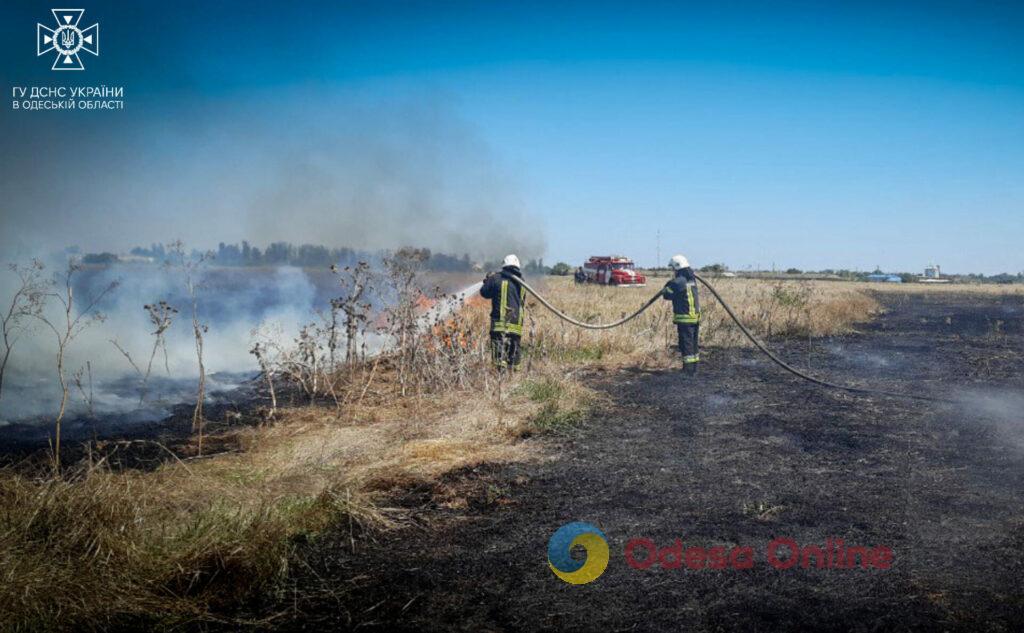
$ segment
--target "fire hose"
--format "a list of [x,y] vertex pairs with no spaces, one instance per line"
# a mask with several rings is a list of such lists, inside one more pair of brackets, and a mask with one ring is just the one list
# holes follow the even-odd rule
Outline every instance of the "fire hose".
[[[752,334],[713,286],[700,276],[694,273],[695,278],[710,291],[722,306],[724,310],[745,336],[763,353],[776,364],[793,375],[823,387],[855,393],[878,395],[922,401],[956,404],[955,400],[924,395],[867,388],[838,384],[821,379],[800,371],[777,356]],[[587,323],[574,319],[556,308],[520,277],[510,277],[504,273],[502,274],[520,284],[544,306],[562,320],[582,328],[597,330],[610,329],[624,324],[638,316],[657,301],[662,295],[661,290],[653,296],[637,310],[628,316],[613,322],[601,324]]]
[[519,277],[515,277],[502,273],[502,275],[520,284],[538,300],[543,305],[558,317],[567,322],[582,328],[596,330],[602,330],[614,328],[622,325],[638,316],[653,304],[657,299],[661,297],[661,292],[654,295],[643,305],[637,310],[631,314],[617,321],[601,324],[586,323],[573,318],[556,308],[526,282]]

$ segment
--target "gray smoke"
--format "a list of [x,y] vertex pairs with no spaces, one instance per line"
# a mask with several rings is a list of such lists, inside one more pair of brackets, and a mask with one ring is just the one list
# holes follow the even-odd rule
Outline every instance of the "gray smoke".
[[331,99],[308,92],[276,96],[268,101],[207,102],[175,107],[146,104],[142,113],[128,112],[105,116],[59,115],[3,120],[1,145],[9,160],[0,174],[2,224],[0,259],[8,260],[76,244],[87,250],[124,251],[132,246],[181,239],[198,248],[215,248],[217,241],[264,244],[279,240],[368,249],[390,249],[409,245],[491,261],[513,250],[524,258],[543,256],[545,241],[539,218],[528,212],[518,194],[518,185],[493,149],[450,107],[436,99],[368,103],[357,98]]
[[[188,399],[186,394],[194,393],[194,378],[198,371],[187,298],[180,272],[154,266],[118,266],[77,272],[76,305],[80,309],[114,280],[120,284],[97,306],[104,319],[92,322],[69,346],[66,361],[68,376],[86,367],[90,368],[97,414],[130,411],[139,406],[138,375],[121,350],[128,353],[135,364],[145,371],[154,346],[153,328],[142,306],[164,299],[180,310],[166,336],[166,359],[161,349],[153,364],[150,400],[161,398],[171,405]],[[206,285],[199,290],[199,318],[210,329],[205,338],[204,358],[208,372],[215,375],[254,371],[257,365],[250,353],[254,329],[261,324],[271,324],[285,336],[294,336],[302,325],[316,319],[315,309],[324,307],[308,274],[292,266],[265,270],[210,270],[199,277]],[[10,359],[0,406],[0,421],[52,416],[60,399],[55,363],[57,346],[53,334],[43,323],[30,320]],[[59,328],[63,317],[61,305],[50,299],[44,315]],[[76,388],[72,390],[71,415],[84,412],[84,397]],[[236,386],[239,376],[212,378],[211,389]],[[8,287],[0,296],[5,302],[10,295],[11,276],[5,271],[0,277]],[[60,262],[47,262],[47,273],[61,272]],[[148,417],[159,416],[163,410],[150,408]]]
[[989,389],[973,389],[960,392],[956,397],[960,405],[962,414],[965,418],[993,426],[1001,436],[1017,447],[1024,448],[1024,393]]
[[386,114],[351,111],[336,113],[344,120],[326,130],[309,130],[281,140],[281,156],[268,181],[255,188],[250,234],[300,241],[311,235],[332,235],[342,244],[387,248],[416,244],[458,255],[467,253],[475,258],[493,260],[514,251],[524,258],[542,256],[546,243],[538,220],[526,213],[512,180],[506,175],[488,147],[466,125],[439,109],[418,107],[393,111]]
[[[277,240],[374,251],[410,245],[490,261],[514,250],[523,258],[542,256],[545,246],[541,223],[524,208],[514,179],[472,127],[437,100],[365,104],[300,94],[264,103],[207,103],[171,109],[104,116],[58,115],[3,121],[0,143],[10,160],[1,171],[0,262],[27,262],[32,256],[45,259],[50,274],[61,271],[67,261],[53,253],[75,244],[85,252],[124,252],[133,246],[184,240],[188,248],[214,248],[218,242],[248,241],[260,247]],[[90,363],[97,400],[113,411],[132,407],[131,366],[110,341],[115,340],[140,364],[147,363],[153,339],[143,305],[166,298],[182,311],[167,336],[169,376],[160,357],[153,374],[166,381],[184,381],[196,375],[196,362],[181,278],[155,266],[118,266],[81,275],[80,300],[117,278],[122,284],[101,307],[107,320],[88,329],[71,345],[68,374]],[[201,319],[210,325],[205,356],[210,373],[253,370],[251,330],[269,322],[286,336],[294,336],[300,326],[315,319],[314,309],[325,307],[325,284],[336,283],[292,267],[270,270],[239,269],[230,280],[220,279],[200,296]],[[52,335],[37,323],[12,355],[0,411],[0,420],[53,415],[59,395],[53,365],[55,347]],[[15,279],[5,270],[0,271],[0,305],[13,293]],[[48,315],[59,320],[58,306],[50,302]],[[169,394],[188,387],[166,382]]]

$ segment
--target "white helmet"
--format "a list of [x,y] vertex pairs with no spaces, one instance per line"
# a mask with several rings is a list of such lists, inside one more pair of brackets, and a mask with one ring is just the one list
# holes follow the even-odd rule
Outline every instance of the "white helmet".
[[674,270],[678,270],[686,268],[690,266],[689,262],[685,256],[681,254],[675,254],[669,261],[669,267]]
[[513,266],[519,269],[520,265],[520,261],[518,257],[514,254],[509,254],[504,257],[503,263],[503,267],[508,267]]

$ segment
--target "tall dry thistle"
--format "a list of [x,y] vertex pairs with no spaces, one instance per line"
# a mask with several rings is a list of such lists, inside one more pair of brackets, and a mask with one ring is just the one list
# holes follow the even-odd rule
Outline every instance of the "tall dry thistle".
[[402,395],[406,396],[411,376],[411,369],[419,350],[417,346],[418,323],[416,310],[423,296],[419,289],[418,278],[420,269],[430,256],[430,252],[424,249],[402,248],[384,259],[386,281],[393,295],[393,304],[389,311],[387,328],[389,335],[393,338],[398,362],[398,372]]
[[53,462],[54,470],[59,472],[61,451],[61,425],[66,412],[70,387],[66,373],[67,351],[77,336],[91,325],[104,320],[105,316],[96,309],[101,300],[119,285],[118,281],[111,282],[100,292],[83,302],[84,307],[76,311],[73,278],[82,268],[75,257],[68,259],[67,268],[52,281],[51,291],[46,295],[60,305],[60,315],[50,316],[43,310],[34,316],[53,333],[57,344],[56,361],[57,375],[62,394],[59,409],[55,419],[55,437],[53,447]]
[[40,315],[44,309],[47,297],[47,282],[42,278],[44,266],[39,260],[33,260],[29,265],[9,264],[8,269],[20,279],[4,313],[0,314],[0,332],[2,336],[3,350],[0,356],[0,399],[3,395],[4,377],[9,363],[11,354],[20,337],[26,330],[31,319]]
[[368,263],[360,261],[354,266],[345,266],[342,270],[332,264],[331,269],[339,278],[339,284],[343,291],[343,295],[331,301],[332,314],[330,336],[331,364],[334,368],[334,351],[337,342],[334,316],[339,310],[343,317],[346,350],[345,357],[346,364],[351,366],[358,358],[357,347],[359,337],[368,322],[371,304],[361,300],[373,281],[373,273]]
[[204,360],[204,337],[210,327],[200,319],[199,304],[199,297],[205,265],[212,257],[212,253],[186,254],[184,244],[180,239],[168,245],[170,256],[168,264],[181,274],[190,305],[190,312],[198,369],[198,377],[196,403],[192,418],[192,431],[198,433],[198,452],[202,453],[206,380],[206,374]]

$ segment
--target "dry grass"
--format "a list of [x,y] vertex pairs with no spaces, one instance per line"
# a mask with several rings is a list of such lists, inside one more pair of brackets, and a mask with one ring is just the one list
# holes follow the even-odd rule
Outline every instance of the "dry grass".
[[862,283],[857,285],[863,287],[868,290],[891,293],[903,293],[907,292],[920,293],[967,293],[993,296],[1002,295],[1013,295],[1024,294],[1024,284],[1000,284],[936,283],[911,283],[905,284],[883,283]]
[[[111,472],[100,465],[61,479],[38,479],[13,471],[0,473],[0,625],[0,630],[99,629],[137,617],[169,627],[190,620],[211,620],[219,608],[260,592],[288,572],[293,538],[339,524],[367,530],[385,529],[403,521],[402,513],[383,507],[389,491],[433,479],[450,470],[482,463],[531,459],[536,453],[524,437],[585,418],[590,396],[559,373],[541,369],[530,376],[518,376],[500,389],[396,398],[387,372],[358,412],[317,406],[286,410],[275,426],[242,430],[234,440],[244,451],[198,460],[170,461],[153,472]],[[548,392],[536,385],[553,385]]]
[[[856,323],[869,320],[881,307],[866,293],[866,284],[804,281],[767,281],[737,278],[709,280],[751,330],[766,339],[776,336],[822,336],[850,331]],[[642,315],[622,327],[609,331],[588,331],[568,325],[539,306],[531,310],[528,325],[533,349],[542,357],[557,361],[605,364],[663,362],[675,356],[665,352],[677,342],[669,301],[659,301]],[[568,278],[548,278],[542,290],[554,304],[573,316],[589,322],[609,321],[630,314],[652,295],[666,280],[654,279],[646,288],[620,288],[590,285],[576,285]],[[727,347],[749,345],[711,294],[702,288],[701,301],[702,305],[701,344],[707,347]]]
[[[433,329],[438,338],[420,347],[417,382],[399,384],[395,369],[383,363],[375,377],[362,366],[341,408],[319,405],[282,410],[272,426],[235,431],[239,452],[183,462],[171,460],[153,472],[112,472],[101,465],[85,467],[61,479],[39,478],[10,470],[0,476],[0,630],[100,629],[134,619],[168,628],[192,620],[211,620],[222,607],[265,590],[288,571],[294,538],[333,525],[352,526],[355,531],[385,529],[404,520],[402,513],[386,508],[388,493],[476,463],[537,459],[538,444],[522,440],[537,433],[562,432],[584,421],[597,396],[573,377],[580,365],[668,362],[675,337],[668,303],[664,301],[627,326],[607,333],[573,330],[538,307],[529,311],[527,340],[530,352],[519,375],[502,382],[487,368],[486,306],[475,302],[457,319]],[[828,334],[843,331],[872,314],[879,306],[854,284],[751,281],[738,279],[714,282],[746,322],[763,336]],[[638,290],[572,285],[570,280],[548,279],[544,289],[554,303],[580,318],[604,321],[632,311],[657,289],[654,285]],[[704,293],[703,344],[726,346],[743,344],[718,305]],[[452,340],[467,350],[453,354]]]

